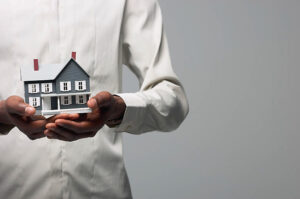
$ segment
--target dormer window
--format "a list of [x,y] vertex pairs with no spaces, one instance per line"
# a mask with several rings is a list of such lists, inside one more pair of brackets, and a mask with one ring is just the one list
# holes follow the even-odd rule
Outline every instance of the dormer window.
[[28,92],[31,93],[39,93],[39,84],[28,84]]
[[60,82],[60,90],[63,91],[71,91],[71,82],[69,81],[65,81],[67,82]]
[[75,81],[75,90],[80,91],[86,90],[86,81],[84,80],[80,81]]

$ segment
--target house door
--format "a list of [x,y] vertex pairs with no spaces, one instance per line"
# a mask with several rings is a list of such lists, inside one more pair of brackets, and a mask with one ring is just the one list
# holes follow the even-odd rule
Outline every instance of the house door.
[[58,101],[57,97],[51,97],[51,110],[57,110],[58,108],[57,99]]
[[51,102],[50,97],[43,97],[42,100],[42,104],[43,110],[51,110]]

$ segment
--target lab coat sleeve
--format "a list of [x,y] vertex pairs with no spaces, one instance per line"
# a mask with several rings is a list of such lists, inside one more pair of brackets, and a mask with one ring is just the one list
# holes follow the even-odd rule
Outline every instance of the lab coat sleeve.
[[181,84],[172,68],[166,36],[163,27],[161,11],[157,0],[127,0],[123,22],[122,30],[123,46],[123,62],[138,78],[140,85],[140,90],[135,93],[118,93],[119,96],[123,98],[127,107],[121,124],[116,129],[117,132],[126,132],[134,134],[139,134],[154,130],[167,132],[175,129],[179,126],[186,116],[189,108],[185,92]]

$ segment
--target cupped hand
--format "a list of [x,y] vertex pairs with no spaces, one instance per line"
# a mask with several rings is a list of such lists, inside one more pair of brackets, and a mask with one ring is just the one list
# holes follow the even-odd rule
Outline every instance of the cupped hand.
[[40,138],[45,137],[44,133],[43,132],[46,128],[46,124],[50,122],[51,123],[58,119],[64,118],[65,119],[74,119],[67,115],[59,115],[53,116],[47,119],[46,118],[42,116],[34,115],[36,111],[36,109],[28,104],[25,103],[23,98],[22,98],[18,96],[10,96],[5,100],[4,107],[6,120],[7,122],[5,123],[12,125],[16,127],[28,137],[29,139],[34,140]]
[[125,111],[126,107],[125,103],[121,97],[113,95],[108,92],[104,91],[99,93],[95,96],[90,99],[87,103],[88,107],[91,108],[92,112],[85,114],[70,114],[64,118],[56,118],[54,123],[47,123],[44,133],[48,138],[53,139],[57,139],[65,141],[74,141],[80,139],[91,137],[94,137],[101,128],[106,124],[111,127],[118,125],[121,121]]

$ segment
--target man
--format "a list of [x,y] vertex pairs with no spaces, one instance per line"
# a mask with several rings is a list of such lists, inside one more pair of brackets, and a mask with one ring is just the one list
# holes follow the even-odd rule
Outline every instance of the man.
[[[170,131],[176,129],[188,113],[188,104],[182,87],[171,66],[166,38],[163,30],[161,11],[156,0],[115,0],[81,1],[47,0],[43,1],[29,0],[24,1],[12,0],[2,0],[0,4],[0,28],[1,32],[0,53],[1,81],[0,94],[0,130],[2,134],[8,134],[0,137],[1,158],[0,163],[0,196],[7,199],[28,198],[131,198],[130,188],[122,157],[122,132],[137,134],[155,130],[162,131]],[[92,97],[87,104],[93,111],[87,115],[71,114],[60,114],[47,119],[40,116],[34,116],[35,109],[23,101],[24,84],[20,80],[19,70],[22,64],[32,64],[32,58],[39,58],[40,63],[61,63],[68,60],[72,51],[77,51],[77,61],[90,75]],[[121,93],[122,64],[127,65],[139,80],[140,90],[136,93]]]

